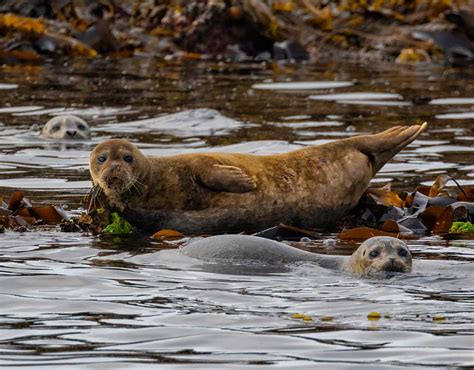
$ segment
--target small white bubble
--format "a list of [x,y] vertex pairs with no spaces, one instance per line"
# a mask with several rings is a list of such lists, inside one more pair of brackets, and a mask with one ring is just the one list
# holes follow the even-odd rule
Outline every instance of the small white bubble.
[[356,127],[352,125],[350,125],[346,127],[346,132],[354,132],[356,131]]
[[328,249],[330,248],[334,248],[336,245],[336,241],[333,239],[326,239],[325,241],[324,239],[323,246]]

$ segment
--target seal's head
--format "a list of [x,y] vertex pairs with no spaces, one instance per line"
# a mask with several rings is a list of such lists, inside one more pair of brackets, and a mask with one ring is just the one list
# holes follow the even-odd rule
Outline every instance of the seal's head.
[[362,243],[356,251],[351,256],[348,263],[348,270],[356,275],[368,277],[374,277],[386,273],[395,273],[393,272],[404,273],[411,272],[412,268],[412,256],[410,251],[405,243],[399,239],[391,237],[373,237]]
[[139,151],[137,147],[125,140],[119,139],[113,139],[102,142],[94,148],[90,156],[90,171],[94,186],[98,186],[105,194],[112,204],[119,207],[123,208],[122,199],[124,194],[133,192],[135,191],[139,193],[144,191],[144,180],[146,176],[150,171],[148,159]]
[[89,139],[91,135],[90,128],[86,121],[85,121],[79,117],[71,115],[63,115],[55,117],[48,121],[42,129],[41,135],[45,137],[57,139],[67,139],[80,140]]

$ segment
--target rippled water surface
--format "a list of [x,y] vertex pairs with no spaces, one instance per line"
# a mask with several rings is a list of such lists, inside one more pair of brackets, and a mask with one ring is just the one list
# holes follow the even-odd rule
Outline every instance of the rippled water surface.
[[[0,235],[0,366],[43,366],[47,368],[152,368],[158,364],[170,368],[274,367],[391,369],[408,366],[437,368],[474,365],[473,289],[474,241],[428,237],[408,242],[414,256],[414,273],[383,280],[361,279],[305,263],[279,271],[265,266],[225,269],[184,258],[174,245],[148,241],[145,237],[121,240],[100,238],[55,230],[36,232],[8,232]],[[412,190],[420,183],[431,183],[439,173],[448,173],[467,185],[474,185],[474,70],[431,67],[360,66],[343,64],[274,66],[263,64],[231,65],[207,63],[167,64],[151,60],[91,61],[61,66],[0,66],[0,194],[7,196],[15,189],[23,189],[32,201],[62,204],[72,215],[82,211],[82,199],[90,186],[87,161],[90,150],[99,141],[113,137],[124,137],[136,142],[147,155],[166,155],[202,151],[276,153],[364,133],[377,132],[395,125],[429,121],[429,130],[382,169],[373,184],[391,183],[396,190]],[[85,142],[57,142],[39,137],[39,127],[51,117],[66,112],[83,116],[92,126],[93,138]],[[337,242],[337,248],[329,251],[322,246],[325,236],[305,248],[324,253],[350,253],[357,245]],[[367,313],[374,311],[382,313],[380,320],[368,320]],[[307,320],[292,317],[296,312],[307,316]]]

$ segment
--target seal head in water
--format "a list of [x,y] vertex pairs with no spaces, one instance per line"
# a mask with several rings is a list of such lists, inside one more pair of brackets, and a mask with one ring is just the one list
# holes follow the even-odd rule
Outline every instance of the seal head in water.
[[374,237],[367,240],[354,252],[346,263],[344,269],[356,275],[365,276],[374,276],[382,271],[387,272],[398,272],[402,273],[411,272],[412,268],[412,256],[410,251],[405,243],[399,239],[390,237]]
[[89,139],[91,135],[90,128],[86,121],[79,117],[71,115],[62,115],[53,118],[47,122],[41,131],[41,136],[49,138],[58,139],[81,140]]
[[351,256],[332,256],[313,253],[298,249],[283,243],[255,236],[241,235],[218,235],[196,241],[181,247],[180,251],[187,256],[205,261],[228,263],[257,262],[267,265],[288,264],[298,262],[314,262],[321,266],[349,273],[356,276],[365,277],[383,277],[388,276],[392,273],[407,273],[412,271],[412,256],[406,244],[400,239],[389,237],[375,237],[368,239],[358,247]]

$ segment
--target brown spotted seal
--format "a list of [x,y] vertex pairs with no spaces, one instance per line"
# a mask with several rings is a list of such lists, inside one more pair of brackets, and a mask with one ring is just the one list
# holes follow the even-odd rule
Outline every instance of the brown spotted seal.
[[333,256],[317,254],[298,249],[283,243],[259,237],[246,235],[218,235],[199,240],[181,247],[180,251],[186,256],[216,263],[239,263],[257,262],[267,265],[284,265],[299,262],[314,262],[323,267],[334,269],[363,277],[382,277],[394,272],[405,273],[412,272],[412,255],[406,244],[399,239],[390,237],[375,237],[368,239],[350,256]]
[[91,135],[90,128],[86,121],[79,117],[71,115],[62,115],[53,118],[49,120],[41,130],[41,136],[55,139],[82,140],[89,139]]
[[146,157],[130,142],[118,139],[105,141],[94,148],[90,157],[90,173],[97,193],[103,193],[110,207],[123,211],[123,216],[138,228],[153,230],[174,229],[187,234],[197,233],[248,232],[261,230],[282,223],[303,227],[327,227],[332,225],[355,206],[367,188],[372,178],[383,165],[407,145],[417,138],[426,127],[427,123],[408,127],[394,127],[378,134],[359,136],[301,149],[284,154],[266,155],[211,153],[186,154],[163,157]]

